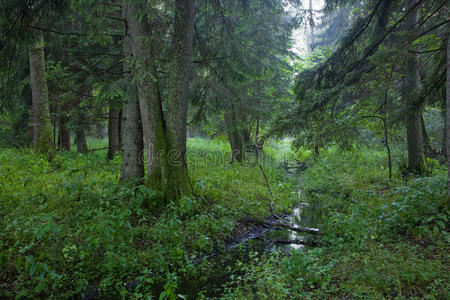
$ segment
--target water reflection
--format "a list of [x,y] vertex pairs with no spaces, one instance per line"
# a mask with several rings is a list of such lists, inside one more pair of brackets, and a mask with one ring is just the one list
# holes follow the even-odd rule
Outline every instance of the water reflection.
[[[258,252],[260,255],[280,249],[287,252],[293,251],[302,251],[307,249],[311,246],[306,246],[297,243],[280,245],[275,241],[293,241],[291,240],[303,241],[315,238],[310,235],[303,233],[299,233],[291,230],[274,227],[259,226],[254,228],[238,241],[227,245],[224,252],[215,254],[215,255],[205,259],[202,263],[204,268],[211,271],[205,273],[200,277],[181,280],[180,293],[187,296],[187,299],[195,299],[200,291],[201,293],[208,298],[220,295],[223,291],[223,285],[228,282],[232,274],[238,275],[234,269],[235,263],[240,262],[247,263],[250,259],[249,252]],[[295,227],[304,227],[315,228],[320,227],[320,223],[324,215],[320,202],[316,201],[308,203],[300,203],[297,207],[293,208],[291,213],[283,218],[283,222]],[[302,191],[299,191],[299,195],[302,195]]]

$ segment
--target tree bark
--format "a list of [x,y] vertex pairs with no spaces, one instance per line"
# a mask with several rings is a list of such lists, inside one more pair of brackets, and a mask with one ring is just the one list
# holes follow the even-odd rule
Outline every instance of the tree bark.
[[46,76],[45,66],[44,43],[42,31],[35,31],[35,40],[30,44],[29,49],[30,73],[32,97],[33,122],[33,144],[37,153],[47,155],[51,158],[53,156],[54,148],[52,137],[52,129],[50,117],[49,103],[48,88]]
[[441,151],[441,156],[445,161],[447,158],[447,126],[448,128],[447,121],[446,93],[447,95],[446,88],[445,89],[443,93],[442,110],[442,116],[444,120],[444,124],[442,140]]
[[315,40],[314,23],[314,16],[313,11],[312,0],[309,0],[309,16],[310,18],[309,23],[310,21],[309,27],[310,31],[309,33],[310,43],[309,47],[311,53],[314,49]]
[[122,150],[123,148],[123,130],[124,122],[123,109],[121,106],[121,109],[119,111],[119,124],[118,128],[119,142],[119,150]]
[[[449,70],[450,60],[450,39],[447,35],[447,47],[446,52],[447,56],[446,58],[447,62],[446,81],[446,106],[447,110],[446,119],[446,129],[447,139],[446,137],[447,145],[446,150],[447,162],[448,171],[447,188],[447,202],[449,201],[450,197],[450,137],[449,139],[450,130],[449,125],[450,127],[450,115],[449,111],[450,103],[450,74]],[[446,25],[448,30],[450,29],[450,25]]]
[[78,128],[76,131],[75,141],[77,149],[77,152],[80,153],[86,154],[88,151],[85,132],[84,128]]
[[116,152],[120,150],[120,111],[117,109],[110,107],[109,111],[108,124],[108,152],[107,157],[110,161],[111,160],[113,159]]
[[[131,76],[127,75],[127,80],[132,87],[128,89],[128,99],[123,109],[124,118],[123,125],[123,146],[122,163],[120,180],[125,181],[134,178],[140,179],[144,177],[144,164],[143,153],[144,147],[143,136],[143,132],[140,113],[139,101],[136,88],[131,82]],[[132,55],[132,42],[127,30],[128,26],[125,26],[125,33],[123,45],[123,50],[125,58],[124,64],[124,70],[125,74],[130,74],[130,66],[128,60]],[[127,6],[126,1],[124,1],[125,13],[125,20]]]
[[175,0],[175,6],[174,29],[172,41],[172,60],[169,79],[167,125],[168,159],[167,166],[169,169],[165,194],[171,199],[176,199],[192,192],[192,188],[189,177],[186,159],[186,131],[188,104],[189,81],[190,77],[193,35],[194,19],[194,0]]
[[67,126],[68,119],[65,115],[66,111],[64,110],[63,110],[59,119],[59,127],[58,142],[58,146],[59,150],[64,150],[70,152],[71,149],[70,132],[69,128]]
[[384,96],[384,116],[382,119],[384,131],[385,146],[386,148],[388,159],[388,166],[389,178],[391,181],[392,177],[392,164],[391,151],[389,143],[389,139],[387,121],[387,102],[388,92],[386,89]]
[[242,138],[245,145],[250,145],[251,141],[251,131],[250,126],[246,126],[241,132]]
[[432,153],[432,149],[430,140],[427,132],[426,129],[424,121],[423,114],[421,114],[421,126],[422,130],[423,144],[424,152],[428,155],[430,155]]
[[[135,68],[133,71],[137,81],[139,105],[143,130],[145,148],[147,156],[145,160],[147,171],[146,185],[154,189],[159,190],[163,190],[162,173],[162,165],[165,160],[166,150],[166,139],[165,134],[166,126],[163,113],[159,87],[158,77],[155,64],[154,53],[159,39],[157,30],[155,24],[147,24],[147,27],[138,20],[136,14],[136,3],[129,3],[127,10],[127,18],[130,36],[132,41],[133,55],[136,59]],[[152,31],[145,28],[152,26]]]
[[[404,90],[403,94],[406,106],[406,125],[407,137],[408,159],[408,168],[410,172],[417,174],[422,174],[424,170],[424,163],[423,142],[421,122],[421,107],[413,94],[418,85],[418,70],[416,58],[414,54],[408,52],[405,69],[404,86]],[[411,28],[415,36],[417,32],[417,8],[407,16],[406,23],[407,28]],[[417,0],[407,0],[407,8],[414,6]]]
[[74,115],[73,113],[74,119],[76,125],[75,130],[75,143],[77,148],[77,152],[85,154],[88,153],[88,150],[86,138],[86,116],[84,111],[84,107],[81,105],[85,97],[89,90],[87,85],[83,84],[77,92],[79,97],[75,100],[74,111],[73,109]]
[[69,102],[66,101],[60,104],[60,108],[58,116],[58,125],[59,129],[58,136],[58,150],[64,150],[70,152],[71,148],[71,142],[70,129],[68,128],[68,124],[69,120],[68,113],[69,113],[71,108]]
[[[136,57],[136,67],[140,108],[147,153],[147,166],[148,172],[147,185],[152,188],[162,190],[165,194],[166,198],[175,200],[192,192],[192,188],[189,179],[186,160],[186,128],[188,104],[187,103],[193,30],[194,12],[194,0],[175,0],[175,12],[172,42],[172,58],[168,83],[167,110],[164,114],[162,107],[162,101],[155,62],[155,53],[159,38],[157,24],[147,24],[143,26],[137,19],[135,15],[135,3],[130,4],[128,11],[129,28],[133,43],[133,52]],[[149,25],[153,28],[147,31]]]
[[240,163],[244,161],[245,157],[245,150],[243,141],[240,132],[237,127],[236,122],[236,118],[233,107],[230,112],[224,113],[224,119],[227,130],[227,134],[230,145],[231,151],[231,159],[230,163],[238,162]]

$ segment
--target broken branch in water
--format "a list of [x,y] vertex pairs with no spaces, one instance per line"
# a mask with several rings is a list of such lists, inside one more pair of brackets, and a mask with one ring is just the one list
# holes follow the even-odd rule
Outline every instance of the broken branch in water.
[[320,245],[316,242],[312,241],[299,240],[297,239],[291,240],[279,240],[265,239],[261,239],[268,242],[269,242],[288,245],[292,244],[310,246],[316,246]]
[[319,235],[323,233],[318,229],[316,228],[304,228],[296,226],[294,226],[281,222],[273,222],[265,220],[261,221],[257,220],[248,219],[247,222],[252,223],[265,225],[275,227],[279,227],[291,230],[297,232],[313,234]]
[[275,222],[265,221],[262,223],[269,226],[280,227],[284,228],[297,232],[315,234],[321,234],[320,230],[316,228],[304,228],[296,226],[293,226],[285,223],[279,222]]

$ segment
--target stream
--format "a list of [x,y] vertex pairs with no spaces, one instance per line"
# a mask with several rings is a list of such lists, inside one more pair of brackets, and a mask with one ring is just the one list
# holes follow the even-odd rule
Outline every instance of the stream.
[[[274,241],[309,240],[314,239],[313,235],[305,233],[300,233],[287,229],[263,225],[258,225],[250,228],[245,235],[233,242],[226,245],[226,251],[215,253],[208,257],[203,259],[202,263],[206,263],[208,271],[200,277],[182,280],[179,287],[178,293],[185,296],[188,299],[196,299],[197,295],[201,293],[208,298],[219,297],[224,289],[223,285],[230,281],[230,275],[238,275],[233,269],[237,262],[241,262],[245,263],[250,261],[249,252],[257,252],[259,256],[277,250],[284,252],[287,254],[291,251],[305,251],[309,246],[299,244],[278,243]],[[292,209],[291,213],[280,218],[283,222],[294,227],[302,227],[317,228],[322,216],[322,211],[319,203],[303,203]]]
[[[291,244],[287,241],[300,241],[313,242],[315,237],[307,233],[302,233],[281,227],[273,226],[264,223],[247,227],[247,231],[241,236],[225,245],[225,251],[215,251],[208,256],[200,257],[193,263],[202,267],[203,273],[194,278],[180,278],[177,293],[184,296],[187,299],[196,299],[200,293],[207,298],[219,297],[223,294],[225,285],[229,282],[232,275],[243,275],[241,271],[236,271],[235,267],[238,263],[247,264],[251,261],[251,253],[256,253],[257,257],[261,257],[265,253],[270,253],[277,250],[282,252],[287,255],[292,251],[304,251],[311,247],[298,243]],[[270,223],[275,223],[280,222],[294,228],[317,228],[323,217],[324,212],[319,202],[309,201],[309,203],[300,203],[287,214],[277,217],[273,216],[264,220]],[[96,286],[90,285],[87,289],[82,299],[86,300],[91,299],[98,299],[98,290]],[[153,294],[158,295],[165,290],[163,285],[157,284],[153,288]],[[137,280],[127,284],[131,289],[137,285]],[[303,195],[300,189],[298,192],[299,199]],[[286,172],[288,176],[293,174],[290,172]],[[299,181],[301,177],[296,174]]]

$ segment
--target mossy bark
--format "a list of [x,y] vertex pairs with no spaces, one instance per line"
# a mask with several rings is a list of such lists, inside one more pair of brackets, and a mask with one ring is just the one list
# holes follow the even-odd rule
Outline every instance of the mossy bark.
[[[418,68],[415,54],[408,52],[406,61],[404,81],[404,90],[403,94],[406,106],[406,126],[407,138],[408,160],[408,168],[410,172],[417,174],[422,174],[425,168],[422,131],[421,122],[421,106],[417,100],[415,95],[415,91],[418,86]],[[407,28],[411,28],[412,33],[415,37],[417,30],[417,8],[407,16],[406,20]],[[417,0],[407,0],[407,8],[414,6]]]
[[155,55],[159,42],[158,24],[144,24],[137,20],[135,3],[130,3],[127,7],[127,20],[133,43],[133,54],[136,58],[135,73],[138,84],[138,93],[147,157],[146,156],[147,176],[146,185],[153,189],[162,190],[165,194],[167,199],[176,199],[192,193],[192,188],[189,179],[186,158],[186,138],[187,102],[193,29],[194,11],[194,2],[190,0],[176,0],[175,7],[174,28],[172,42],[172,59],[170,67],[170,74],[168,83],[167,110],[163,111],[160,87],[155,61]]
[[116,152],[120,150],[120,112],[117,108],[110,107],[108,117],[108,152],[107,157],[110,161],[111,160],[113,159]]
[[169,198],[175,199],[192,192],[191,184],[189,179],[186,158],[186,131],[188,103],[189,79],[190,75],[194,19],[194,0],[175,0],[175,7],[174,28],[172,40],[172,60],[171,64],[168,88],[167,123],[167,134],[168,158],[166,167],[168,168],[167,185],[164,191]]
[[68,103],[64,103],[61,107],[61,110],[59,114],[59,123],[58,144],[58,149],[60,150],[64,150],[70,152],[71,148],[71,143],[70,130],[67,125],[67,124],[69,120],[68,114],[70,110],[70,106]]
[[[128,99],[123,108],[124,119],[123,124],[123,147],[121,173],[120,180],[125,181],[133,178],[142,179],[144,176],[144,166],[143,151],[144,147],[143,140],[143,132],[140,112],[139,101],[137,94],[137,87],[132,82],[129,73],[131,72],[129,61],[132,55],[131,37],[129,35],[127,26],[125,29],[125,34],[123,44],[123,50],[125,59],[123,68],[129,83],[130,87],[128,90]],[[126,2],[124,2],[125,8],[126,6]]]
[[84,128],[77,128],[76,131],[75,141],[77,149],[77,152],[80,153],[86,154],[88,151],[87,143],[86,140],[86,136]]
[[447,94],[446,89],[445,87],[443,94],[442,115],[442,116],[444,120],[444,125],[442,138],[441,149],[441,154],[444,160],[448,159],[447,158],[447,126],[448,128],[447,121],[446,93]]
[[424,119],[422,113],[421,116],[421,125],[422,131],[423,145],[424,153],[427,153],[425,154],[429,155],[431,154],[433,149],[432,148],[430,139],[427,132]]
[[166,150],[165,125],[159,89],[158,75],[156,69],[154,55],[154,50],[158,45],[152,41],[157,41],[156,30],[149,29],[153,24],[142,24],[136,15],[136,3],[130,3],[126,6],[127,12],[126,18],[129,32],[131,37],[133,54],[136,60],[133,72],[137,82],[139,104],[146,152],[145,165],[147,169],[147,175],[146,184],[151,188],[161,190],[162,184],[162,171],[161,164],[164,160],[162,156]]
[[52,137],[52,130],[50,117],[49,102],[48,88],[46,76],[45,66],[44,43],[42,31],[36,31],[34,39],[29,47],[30,74],[32,97],[33,123],[33,144],[37,153],[47,155],[51,158],[54,153],[54,147]]
[[245,147],[243,139],[236,123],[236,117],[234,113],[234,109],[231,109],[231,111],[224,114],[224,119],[227,130],[227,134],[231,150],[231,159],[230,163],[239,162],[243,162],[245,159]]
[[[450,115],[449,111],[450,103],[450,74],[449,70],[450,62],[450,39],[447,35],[447,49],[446,51],[447,55],[446,59],[447,63],[446,82],[446,108],[447,106],[446,113],[447,111],[446,118],[446,135],[447,133],[446,141],[447,145],[446,149],[447,163],[448,170],[447,189],[447,203],[449,202],[450,196],[450,136],[449,138],[450,130]],[[448,24],[446,29],[450,30],[450,25]]]

